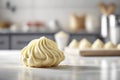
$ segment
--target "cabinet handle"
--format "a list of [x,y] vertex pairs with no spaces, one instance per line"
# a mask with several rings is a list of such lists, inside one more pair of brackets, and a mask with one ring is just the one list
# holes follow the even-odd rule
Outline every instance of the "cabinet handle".
[[0,41],[0,45],[3,45],[5,42],[4,41]]
[[28,44],[30,42],[28,41],[19,41],[16,43],[21,44]]

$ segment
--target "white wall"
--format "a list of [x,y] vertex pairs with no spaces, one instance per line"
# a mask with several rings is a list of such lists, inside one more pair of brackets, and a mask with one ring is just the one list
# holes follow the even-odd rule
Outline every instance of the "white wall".
[[[117,6],[116,13],[120,14],[120,0],[0,0],[0,21],[1,19],[4,20],[10,20],[14,22],[18,22],[31,21],[31,20],[36,21],[36,20],[47,21],[55,19],[59,20],[61,24],[64,24],[62,25],[67,26],[68,22],[69,15],[72,13],[79,13],[77,14],[86,13],[90,13],[96,15],[98,18],[100,14],[98,7],[98,3],[101,2],[109,3],[112,2],[116,3]],[[9,1],[10,1],[13,6],[14,4],[17,8],[16,12],[12,12],[6,8],[6,2]]]

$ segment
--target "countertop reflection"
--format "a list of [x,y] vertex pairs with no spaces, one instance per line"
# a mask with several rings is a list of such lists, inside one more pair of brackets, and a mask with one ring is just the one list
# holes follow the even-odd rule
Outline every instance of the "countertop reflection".
[[71,65],[60,64],[60,65],[56,67],[46,68],[29,68],[22,66],[19,62],[19,51],[14,51],[14,52],[9,51],[5,52],[5,51],[2,52],[0,51],[1,52],[0,57],[0,65],[1,63],[0,70],[0,80],[119,80],[120,78],[118,75],[120,72],[119,68],[117,67],[115,63],[107,64],[107,63],[104,59],[100,66],[88,66],[84,65],[80,66],[81,65],[77,66],[73,65],[69,64]]
[[90,79],[95,80],[101,80],[100,76],[101,77],[100,69],[96,67],[79,66],[73,66],[61,65],[57,67],[47,68],[26,68],[21,66],[21,67],[19,66],[20,67],[15,66],[17,67],[9,67],[11,66],[5,67],[0,68],[0,80],[86,80]]

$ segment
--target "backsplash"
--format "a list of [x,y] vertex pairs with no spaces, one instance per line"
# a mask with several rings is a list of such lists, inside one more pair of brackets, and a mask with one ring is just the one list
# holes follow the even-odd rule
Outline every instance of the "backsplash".
[[[108,3],[113,2],[115,3],[117,7],[116,12],[118,14],[120,14],[120,0],[0,0],[0,20],[9,20],[15,22],[21,22],[34,21],[38,21],[38,20],[47,22],[51,20],[58,20],[61,24],[63,26],[67,26],[68,24],[69,15],[72,13],[82,14],[84,13],[96,15],[98,18],[100,15],[100,13],[98,7],[99,2],[103,2]],[[6,7],[6,3],[9,2],[10,2],[10,5],[15,6],[16,10],[17,11],[13,12],[9,9]]]

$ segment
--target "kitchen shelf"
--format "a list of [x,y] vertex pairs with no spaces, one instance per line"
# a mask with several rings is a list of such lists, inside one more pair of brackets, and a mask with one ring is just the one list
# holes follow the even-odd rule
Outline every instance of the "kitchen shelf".
[[[8,31],[6,32],[0,32],[0,35],[10,34],[11,35],[19,35],[20,33],[20,35],[33,34],[33,35],[38,34],[54,34],[58,32],[59,31],[55,32],[48,32],[50,31],[46,32],[48,31],[44,32],[12,32]],[[85,31],[79,32],[71,32],[63,31],[71,35],[94,35],[99,36],[99,33],[89,33]]]

